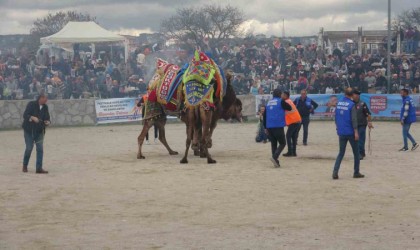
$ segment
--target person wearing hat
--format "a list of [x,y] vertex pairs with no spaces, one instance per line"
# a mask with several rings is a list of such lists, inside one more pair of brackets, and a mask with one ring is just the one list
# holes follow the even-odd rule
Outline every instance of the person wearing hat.
[[333,171],[332,177],[334,180],[339,179],[338,173],[340,168],[340,166],[345,154],[347,144],[349,141],[352,148],[354,159],[354,173],[353,178],[365,178],[360,172],[360,163],[358,143],[359,138],[358,129],[357,113],[356,106],[352,99],[353,93],[352,87],[345,90],[345,95],[337,104],[335,111],[335,120],[337,133],[339,137],[339,153],[336,159]]
[[371,113],[366,103],[361,100],[360,98],[361,92],[357,90],[353,90],[353,101],[354,101],[357,113],[358,129],[359,139],[358,144],[359,148],[360,160],[363,160],[366,156],[365,150],[366,132],[367,126],[370,129],[374,128],[373,127],[371,120]]

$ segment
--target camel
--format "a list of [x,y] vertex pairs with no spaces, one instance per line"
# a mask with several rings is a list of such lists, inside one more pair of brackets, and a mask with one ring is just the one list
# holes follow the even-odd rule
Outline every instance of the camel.
[[[187,132],[192,133],[191,140],[195,139],[192,147],[195,155],[209,158],[208,163],[216,163],[208,153],[208,148],[212,148],[212,134],[217,125],[218,119],[234,119],[242,122],[242,104],[240,100],[236,98],[236,95],[231,84],[232,74],[228,74],[226,82],[227,86],[223,99],[216,99],[214,106],[214,110],[208,110],[202,105],[197,109],[189,107],[185,107],[181,112],[181,107],[185,100],[185,96],[182,91],[184,86],[183,83],[176,87],[174,92],[178,99],[175,103],[169,103],[170,109],[173,115],[177,115],[187,126]],[[143,129],[138,137],[138,150],[137,159],[146,159],[142,152],[142,146],[146,135],[150,128],[156,125],[159,131],[159,139],[166,148],[171,156],[179,153],[172,150],[168,144],[165,135],[166,115],[168,112],[168,103],[162,100],[162,98],[156,98],[156,101],[148,101],[145,108],[146,112]],[[159,88],[168,72],[171,66],[162,60],[158,59],[156,74],[149,83],[149,87],[151,90]],[[203,120],[198,121],[193,127],[190,119],[197,117],[190,112],[201,110],[202,113],[200,117],[204,117],[204,123],[208,127],[199,126],[199,124],[203,124]],[[181,163],[187,163],[185,155]],[[202,131],[205,131],[205,137],[202,136]],[[179,70],[175,67],[174,69]],[[188,144],[188,136],[187,141]]]
[[[184,82],[183,97],[187,105],[185,111],[183,119],[186,125],[186,130],[187,134],[185,155],[179,163],[184,164],[188,164],[188,152],[191,145],[194,152],[194,154],[207,159],[208,164],[212,164],[216,163],[209,152],[209,150],[212,146],[212,135],[217,125],[217,121],[221,118],[227,119],[233,116],[238,116],[238,120],[241,120],[242,103],[236,97],[236,95],[231,84],[232,75],[228,74],[228,78],[220,77],[224,72],[220,73],[218,66],[209,58],[204,53],[200,53],[196,51],[188,69],[183,78]],[[189,88],[195,90],[188,93]],[[226,83],[226,85],[220,84],[220,82]],[[223,81],[219,80],[223,78]]]

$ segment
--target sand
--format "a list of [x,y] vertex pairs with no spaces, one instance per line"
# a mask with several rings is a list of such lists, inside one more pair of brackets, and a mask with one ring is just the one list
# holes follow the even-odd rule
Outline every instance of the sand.
[[[207,165],[205,160],[191,156],[189,165],[179,165],[180,156],[169,156],[161,144],[144,146],[145,160],[136,160],[137,145],[136,140],[141,125],[84,127],[78,128],[52,128],[48,130],[45,143],[45,168],[51,172],[46,176],[34,174],[35,151],[27,174],[21,173],[21,162],[24,146],[22,131],[0,131],[0,249],[420,249],[420,151],[402,153],[397,151],[402,145],[401,126],[396,122],[376,123],[373,133],[373,152],[361,164],[361,172],[366,175],[366,179],[352,179],[353,163],[349,147],[343,162],[339,181],[331,180],[331,171],[338,149],[338,142],[333,122],[313,122],[310,126],[309,147],[298,146],[298,158],[281,160],[282,168],[274,169],[269,159],[270,145],[254,143],[256,124],[220,124],[215,133],[211,152],[218,163],[214,165]],[[181,124],[169,124],[167,128],[168,140],[173,149],[183,153],[185,146],[185,127]],[[413,125],[413,135],[420,140],[420,124]]]

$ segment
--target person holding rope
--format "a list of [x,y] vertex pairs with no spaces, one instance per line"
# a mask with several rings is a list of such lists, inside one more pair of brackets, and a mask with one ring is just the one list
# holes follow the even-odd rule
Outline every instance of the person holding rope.
[[363,160],[366,156],[365,150],[366,134],[366,130],[368,126],[369,130],[373,128],[373,126],[371,120],[371,113],[366,103],[361,100],[360,98],[361,92],[357,90],[353,90],[353,100],[355,104],[357,114],[358,128],[359,139],[358,143],[360,158],[360,160]]
[[50,125],[50,115],[46,104],[48,99],[46,94],[42,93],[36,100],[28,103],[23,115],[23,122],[22,127],[24,131],[24,138],[26,146],[23,159],[23,167],[22,171],[25,173],[28,172],[28,165],[33,148],[34,144],[36,145],[36,174],[48,174],[48,171],[43,170],[43,143],[46,127]]

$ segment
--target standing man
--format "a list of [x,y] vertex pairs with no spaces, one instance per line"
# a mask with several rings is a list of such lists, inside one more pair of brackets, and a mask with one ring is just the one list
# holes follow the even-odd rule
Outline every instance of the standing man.
[[373,127],[371,120],[371,113],[366,103],[361,100],[360,97],[361,92],[357,90],[354,90],[353,99],[357,112],[358,130],[359,138],[358,147],[359,145],[359,150],[360,160],[363,160],[366,156],[365,150],[366,132],[366,128],[372,129]]
[[293,108],[289,111],[286,111],[286,124],[288,128],[286,135],[287,144],[288,148],[288,152],[285,154],[283,154],[283,156],[288,157],[296,157],[297,155],[296,150],[298,137],[302,119],[295,105],[291,99],[290,98],[290,93],[286,91],[282,93],[282,99]]
[[345,95],[337,104],[335,112],[335,121],[336,125],[337,133],[339,137],[339,153],[336,160],[334,167],[332,178],[337,179],[339,178],[338,174],[342,160],[345,154],[347,143],[349,141],[352,148],[354,158],[354,173],[353,178],[365,178],[359,171],[360,164],[358,144],[359,136],[358,132],[357,111],[354,103],[351,99],[353,94],[353,89],[349,88],[345,90]]
[[403,137],[404,147],[398,151],[404,151],[402,152],[408,151],[408,146],[407,137],[411,141],[413,145],[411,150],[413,151],[417,149],[419,146],[409,132],[411,125],[411,124],[416,122],[416,108],[412,99],[409,95],[409,93],[408,89],[402,89],[400,92],[402,99],[402,106],[400,114],[400,119],[403,130]]
[[47,104],[48,97],[43,93],[39,95],[36,101],[29,102],[27,106],[23,115],[23,122],[22,127],[24,131],[24,137],[26,148],[24,154],[23,163],[23,167],[22,171],[26,173],[28,170],[27,168],[33,148],[34,144],[36,145],[36,174],[47,174],[48,171],[43,170],[42,166],[43,162],[43,141],[46,127],[50,125],[50,117]]
[[283,100],[282,101],[281,96],[282,92],[278,89],[273,90],[273,99],[268,102],[266,106],[266,110],[263,116],[263,123],[265,130],[271,141],[272,157],[270,160],[273,162],[275,168],[280,168],[280,163],[278,159],[282,151],[286,145],[285,135],[284,132],[284,128],[286,125],[285,114],[286,110],[290,111],[293,108]]
[[296,98],[294,102],[302,120],[301,127],[301,129],[303,125],[303,145],[306,146],[307,144],[308,135],[308,131],[310,120],[310,114],[313,114],[314,110],[318,107],[318,104],[307,96],[307,91],[302,89],[300,98]]

